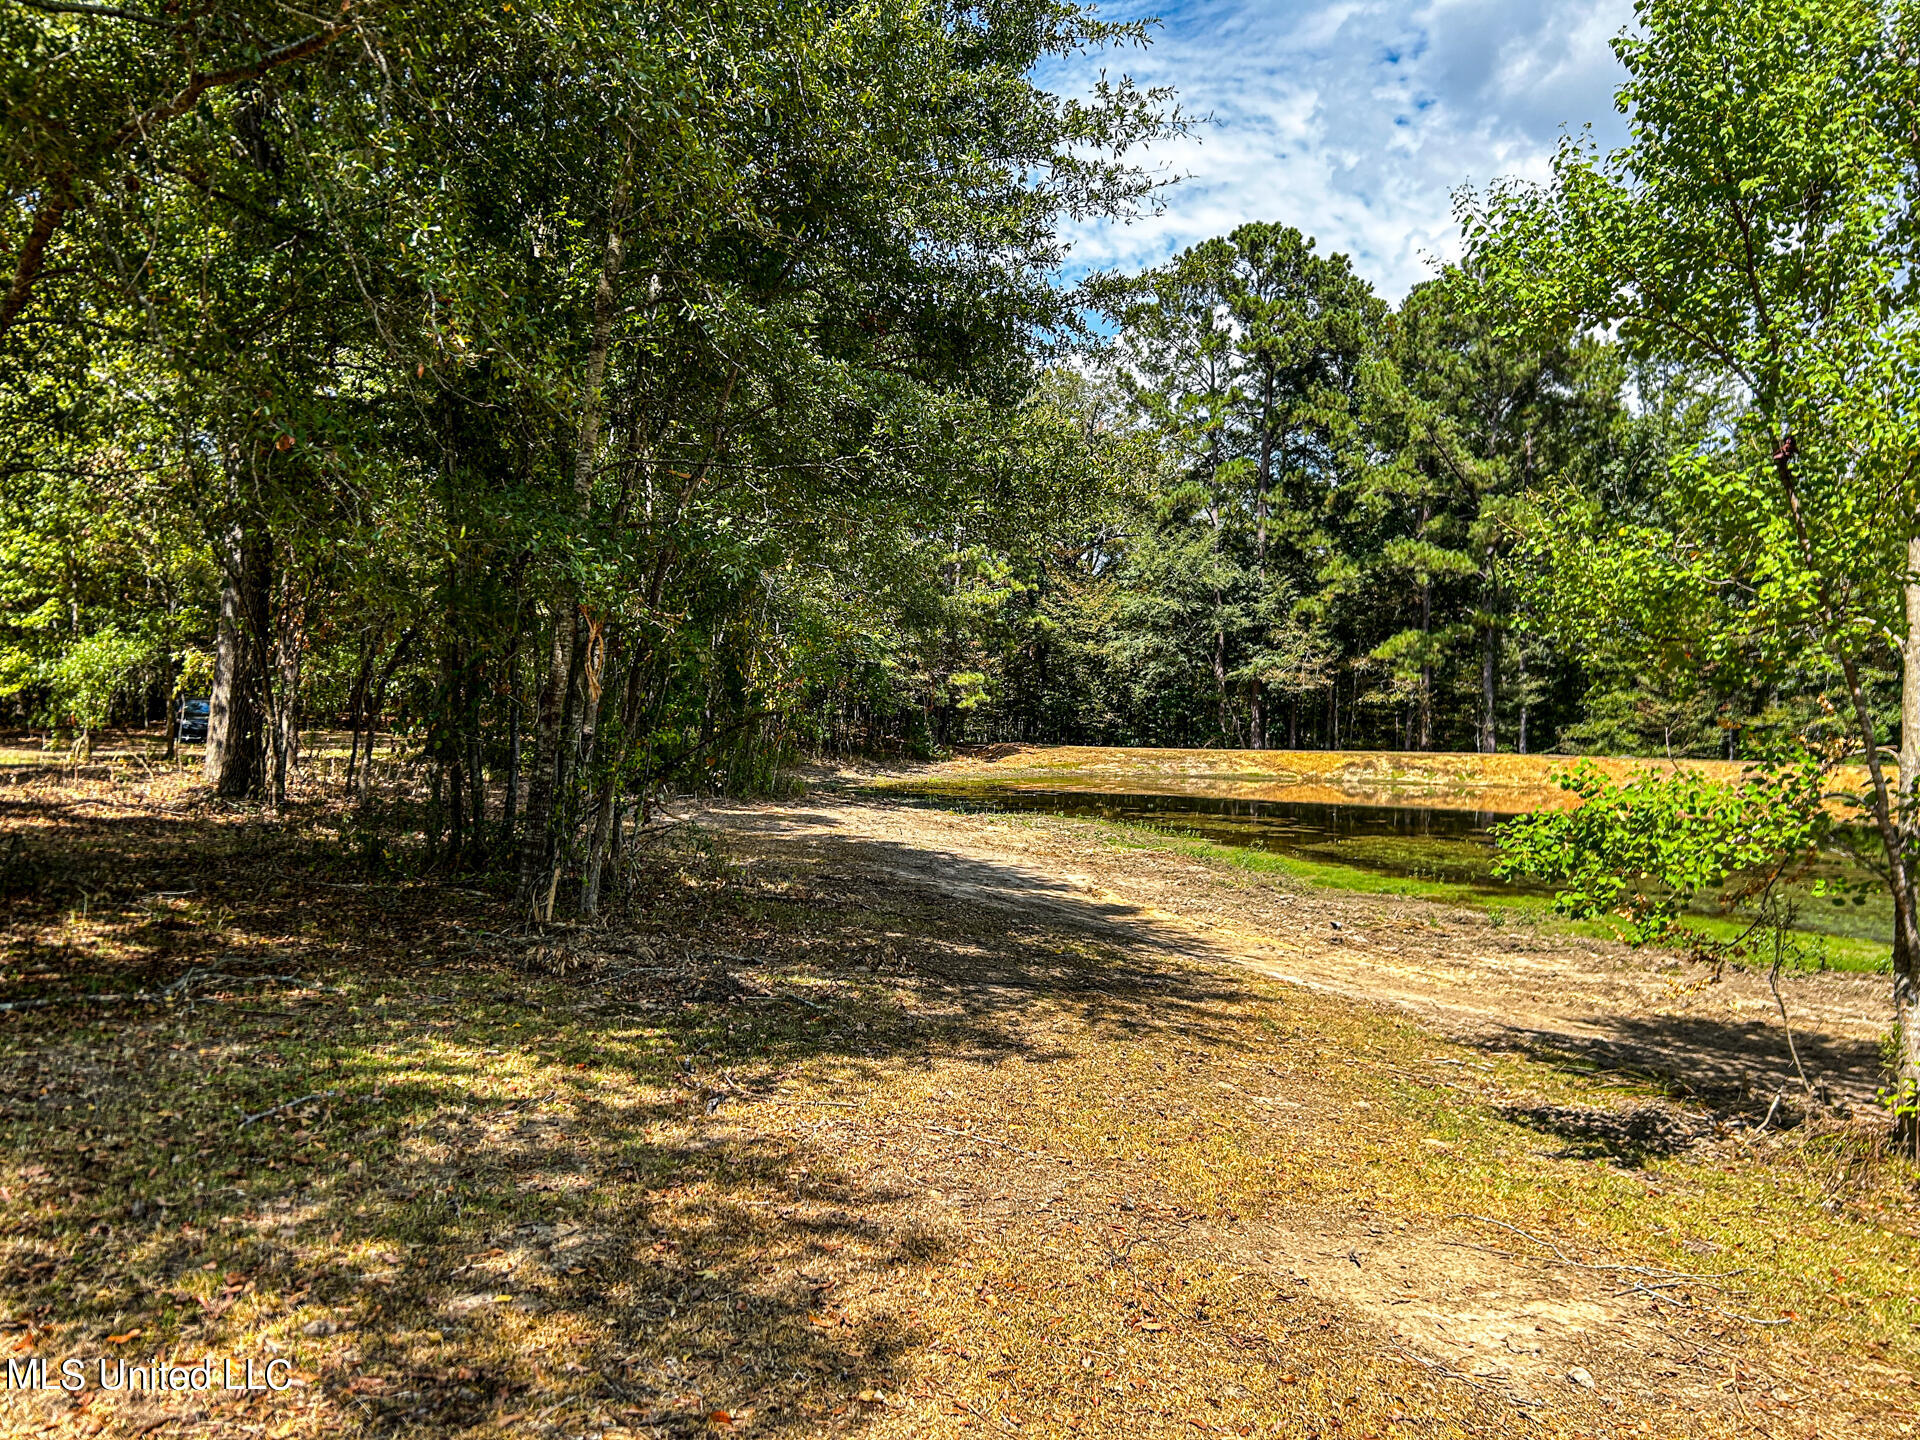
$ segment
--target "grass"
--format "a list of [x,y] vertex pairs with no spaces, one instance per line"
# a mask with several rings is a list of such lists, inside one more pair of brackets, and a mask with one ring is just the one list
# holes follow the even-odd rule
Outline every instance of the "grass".
[[[0,1396],[0,1421],[62,1433],[486,1435],[1333,1435],[1720,1434],[1810,1417],[1861,1434],[1901,1413],[1920,1320],[1913,1178],[1861,1127],[1709,1141],[1674,1154],[1556,1132],[1559,1110],[1609,1115],[1659,1101],[1656,1089],[1557,1055],[1480,1055],[1399,1018],[863,874],[852,851],[772,841],[720,860],[704,845],[654,856],[633,874],[633,919],[610,930],[520,934],[494,880],[356,872],[330,839],[341,817],[320,802],[278,819],[211,806],[175,781],[0,787],[14,883],[6,903],[5,999],[157,991],[202,971],[160,1005],[64,1004],[0,1016],[0,1345],[19,1355],[286,1355],[300,1383],[284,1396]],[[1544,1255],[1503,1223],[1586,1263],[1661,1267],[1698,1277],[1653,1304],[1708,1398],[1689,1408],[1652,1397],[1602,1333],[1592,1339],[1593,1392],[1559,1382],[1548,1407],[1521,1409],[1483,1378],[1425,1364],[1318,1277],[1313,1247],[1467,1246]],[[1312,878],[1269,857],[1117,830],[1113,843],[1168,846],[1201,863]]]

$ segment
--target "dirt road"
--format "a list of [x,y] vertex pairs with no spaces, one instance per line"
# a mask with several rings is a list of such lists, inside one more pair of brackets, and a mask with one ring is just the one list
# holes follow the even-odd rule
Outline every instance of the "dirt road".
[[[1780,1009],[1764,975],[1731,970],[1717,980],[1656,953],[1547,933],[1538,927],[1430,902],[1288,886],[1268,876],[1243,876],[1162,850],[1115,844],[1105,827],[1067,820],[972,814],[819,798],[789,807],[724,807],[705,812],[712,823],[738,834],[831,851],[837,866],[942,893],[1140,938],[1190,957],[1244,966],[1288,983],[1413,1013],[1441,1033],[1485,1046],[1581,1053],[1600,1066],[1659,1074],[1681,1095],[1722,1111],[1765,1110],[1778,1093],[1800,1094]],[[1887,1025],[1886,981],[1879,977],[1829,972],[1783,976],[1780,989],[1802,1062],[1812,1083],[1855,1105],[1871,1102],[1880,1073],[1879,1040]]]
[[[992,1083],[959,1056],[927,1058],[929,1094],[962,1098],[945,1134],[1021,1136],[1017,1146],[976,1150],[965,1176],[876,1153],[874,1172],[928,1196],[931,1232],[965,1234],[966,1254],[999,1249],[1016,1277],[1031,1246],[1082,1254],[1093,1216],[1162,1227],[1154,1242],[1176,1268],[1260,1277],[1270,1297],[1246,1312],[1253,1326],[1291,1294],[1332,1307],[1287,1333],[1344,1336],[1322,1354],[1393,1356],[1499,1405],[1463,1422],[1471,1434],[1520,1433],[1875,1435],[1914,1377],[1870,1353],[1848,1378],[1830,1366],[1811,1391],[1798,1378],[1838,1340],[1803,1334],[1746,1286],[1748,1256],[1794,1293],[1821,1280],[1766,1233],[1636,1214],[1643,1202],[1687,1211],[1736,1204],[1785,1227],[1805,1224],[1803,1196],[1706,1197],[1698,1184],[1786,1153],[1753,1126],[1792,1081],[1785,1034],[1764,977],[1732,973],[1711,986],[1619,946],[1557,936],[1437,904],[1296,887],[1061,817],[975,815],[824,798],[776,806],[719,806],[701,812],[760,883],[850,913],[914,915],[899,927],[956,937],[938,971],[967,1012],[1003,1016],[1058,1075],[1084,1065],[1104,1119],[1087,1123],[1117,1168],[1062,1163],[1035,1142],[1034,1095]],[[1872,1098],[1882,982],[1870,976],[1798,975],[1782,987],[1814,1083],[1852,1101]],[[1385,1137],[1382,1107],[1351,1083],[1383,1062],[1360,1052],[1376,1035],[1404,1058],[1383,1071],[1473,1099],[1550,1140],[1475,1164],[1473,1130]],[[1109,983],[1115,999],[1165,985],[1167,999],[1118,1032],[1094,991],[1084,1007],[1009,993],[1009,957],[1041,937],[1077,933],[1137,969]],[[1300,987],[1341,1039],[1283,1062],[1259,1030],[1226,1026],[1236,976]],[[1224,1193],[1214,1166],[1247,1174],[1212,1220],[1191,1220],[1197,1192]],[[1228,1146],[1198,1139],[1233,1109],[1259,1117]],[[1496,1192],[1525,1199],[1535,1218],[1515,1226],[1485,1214]],[[1388,1163],[1417,1178],[1392,1196],[1354,1175]],[[1161,1057],[1142,1068],[1130,1047],[1157,1030]],[[1555,1096],[1552,1075],[1587,1075],[1585,1092]],[[1592,1250],[1602,1227],[1641,1258]],[[1695,1256],[1736,1269],[1697,1277]]]

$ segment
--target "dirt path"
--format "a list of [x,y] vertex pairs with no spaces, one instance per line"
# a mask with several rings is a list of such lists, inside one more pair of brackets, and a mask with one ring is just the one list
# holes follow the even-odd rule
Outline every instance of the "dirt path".
[[[1159,849],[1118,847],[1098,825],[816,799],[793,807],[726,807],[707,812],[711,822],[738,833],[837,849],[838,863],[942,893],[1129,934],[1183,955],[1248,966],[1269,977],[1358,1001],[1400,1007],[1451,1037],[1496,1047],[1580,1053],[1601,1066],[1657,1073],[1711,1108],[1764,1110],[1777,1093],[1799,1094],[1778,1006],[1762,974],[1731,972],[1711,984],[1699,970],[1615,944],[1546,934],[1536,928],[1430,902],[1284,887],[1267,878],[1243,878]],[[1887,1025],[1884,979],[1829,972],[1786,976],[1781,986],[1802,1061],[1814,1083],[1856,1105],[1871,1102],[1880,1069],[1878,1042]]]
[[[703,811],[754,870],[807,876],[810,895],[887,894],[889,904],[962,917],[999,912],[1006,934],[1079,931],[1166,973],[1256,974],[1310,990],[1345,1009],[1350,1001],[1407,1011],[1427,1033],[1577,1073],[1653,1070],[1690,1080],[1690,1104],[1625,1112],[1542,1103],[1478,1084],[1472,1061],[1428,1055],[1430,1084],[1468,1092],[1575,1144],[1501,1162],[1514,1187],[1563,1193],[1576,1216],[1595,1161],[1607,1181],[1661,1196],[1664,1184],[1608,1156],[1694,1152],[1705,1162],[1734,1160],[1753,1115],[1730,1130],[1726,1111],[1767,1106],[1789,1075],[1773,1000],[1762,978],[1738,975],[1693,989],[1621,947],[1551,937],[1431,903],[1294,889],[1155,849],[1118,847],[1100,827],[1067,819],[970,815],[827,799],[785,806],[724,806]],[[960,1176],[876,1162],[909,1190],[926,1186],[934,1230],[960,1228],[975,1248],[1042,1244],[1054,1219],[1098,1230],[1104,1214],[1137,1228],[1159,1216],[1154,1242],[1175,1269],[1261,1276],[1271,1296],[1246,1324],[1270,1324],[1289,1295],[1332,1306],[1344,1349],[1396,1360],[1511,1407],[1477,1417],[1474,1434],[1539,1425],[1598,1433],[1814,1435],[1796,1420],[1824,1406],[1824,1435],[1889,1434],[1855,1409],[1862,1391],[1834,1377],[1809,1391],[1794,1339],[1736,1308],[1757,1298],[1691,1272],[1737,1238],[1684,1237],[1677,1258],[1650,1265],[1593,1264],[1586,1218],[1556,1237],[1477,1215],[1403,1211],[1339,1177],[1381,1112],[1343,1090],[1338,1050],[1305,1069],[1265,1066],[1243,1032],[1226,1050],[1170,998],[1163,1024],[1194,1037],[1187,1103],[1205,1108],[1210,1090],[1266,1119],[1263,1143],[1311,1159],[1301,1188],[1229,1219],[1184,1220],[1168,1175],[1181,1158],[1143,1148],[1124,1167],[1059,1169],[1042,1151],[976,1149]],[[1878,981],[1831,973],[1794,979],[1787,995],[1809,1066],[1839,1093],[1871,1095]],[[1113,1112],[1173,1117],[1161,1094],[1182,1094],[1179,1076],[1109,1074]],[[1032,1105],[971,1091],[965,1134],[1004,1134],[1008,1120],[1030,1125]],[[1084,1020],[1026,1020],[1032,1044],[1099,1049]],[[1453,1164],[1454,1142],[1430,1136],[1387,1141],[1388,1151]],[[996,967],[983,953],[974,983],[986,988]],[[1457,1203],[1476,1209],[1471,1185]]]

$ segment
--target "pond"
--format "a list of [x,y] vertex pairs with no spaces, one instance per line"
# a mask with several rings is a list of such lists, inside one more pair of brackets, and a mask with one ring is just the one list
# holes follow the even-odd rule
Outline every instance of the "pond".
[[1272,852],[1317,862],[1351,866],[1385,874],[1505,889],[1490,873],[1495,851],[1489,828],[1512,816],[1493,812],[1398,805],[1336,804],[968,785],[883,788],[868,794],[903,803],[974,812],[1032,812],[1092,818],[1191,835],[1219,844]]
[[[1504,882],[1493,877],[1494,827],[1514,817],[1512,813],[1411,805],[1260,800],[1006,786],[975,781],[961,784],[889,785],[861,792],[873,799],[969,812],[1032,812],[1097,819],[1199,838],[1221,845],[1272,852],[1293,858],[1415,880],[1465,885],[1494,901],[1522,894],[1546,896],[1552,887]],[[1890,943],[1891,905],[1878,890],[1840,904],[1812,893],[1811,883],[1802,882],[1787,891],[1799,908],[1796,929],[1856,942]],[[1816,873],[1830,879],[1865,879],[1860,867],[1837,861],[1822,865]],[[1701,915],[1720,913],[1710,900],[1694,908]]]

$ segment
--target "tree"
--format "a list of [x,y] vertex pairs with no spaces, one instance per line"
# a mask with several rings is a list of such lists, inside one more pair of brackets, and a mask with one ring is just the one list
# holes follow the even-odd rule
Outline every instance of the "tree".
[[70,720],[76,730],[73,755],[82,762],[92,757],[92,733],[108,721],[115,695],[151,656],[149,645],[109,625],[78,640],[47,668],[53,714]]
[[[193,561],[166,593],[182,619],[170,630],[115,590],[119,564],[0,514],[0,549],[26,564],[0,581],[0,690],[40,714],[52,693],[51,663],[107,626],[215,654],[208,777],[218,791],[279,806],[298,777],[303,716],[332,710],[353,734],[347,785],[363,795],[375,727],[394,729],[428,780],[415,822],[420,863],[458,870],[511,863],[532,912],[599,906],[625,814],[665,783],[760,784],[812,689],[839,678],[938,681],[958,716],[983,697],[995,626],[1039,590],[1039,515],[1083,491],[1074,419],[1044,401],[1042,375],[1083,327],[1059,276],[1063,216],[1130,212],[1154,187],[1121,154],[1178,122],[1165,99],[1118,79],[1073,102],[1032,83],[1044,56],[1144,38],[1068,3],[956,6],[381,4],[319,25],[354,41],[286,51],[281,16],[240,6],[184,17],[49,0],[13,10],[1,238],[14,249],[17,322],[0,339],[0,414],[13,442],[0,464],[8,497],[53,495],[54,477],[134,474],[163,493]],[[69,484],[58,518],[83,522],[88,497]],[[104,495],[116,528],[132,513]]]
[[[1160,269],[1113,289],[1123,326],[1115,360],[1141,420],[1168,447],[1175,476],[1157,523],[1205,527],[1210,537],[1214,680],[1220,737],[1241,733],[1229,696],[1245,696],[1247,744],[1260,749],[1269,743],[1268,693],[1273,687],[1293,697],[1288,743],[1297,743],[1297,698],[1325,687],[1327,646],[1298,602],[1316,586],[1331,545],[1325,529],[1331,497],[1356,462],[1359,366],[1385,309],[1340,255],[1320,257],[1311,240],[1287,226],[1250,224],[1191,249]],[[1181,570],[1195,570],[1192,545],[1175,540],[1163,558],[1189,555]]]
[[[6,142],[0,149],[0,242],[11,262],[6,288],[0,295],[0,339],[30,315],[41,281],[73,218],[87,213],[114,192],[139,185],[141,172],[157,159],[165,165],[174,127],[206,104],[322,58],[349,35],[362,35],[362,12],[344,5],[334,18],[316,23],[275,5],[239,0],[182,12],[164,7],[151,10],[46,0],[14,0],[0,19],[0,93],[6,94]],[[84,265],[66,265],[70,284],[85,273]]]
[[[1780,674],[1811,653],[1835,676],[1871,787],[1860,801],[1878,836],[1894,909],[1893,988],[1903,1084],[1920,1083],[1920,899],[1914,874],[1920,816],[1920,498],[1916,488],[1916,336],[1907,307],[1913,229],[1906,201],[1914,166],[1912,42],[1917,14],[1845,0],[1735,4],[1728,0],[1643,0],[1639,35],[1616,43],[1630,76],[1618,98],[1631,123],[1631,143],[1607,157],[1571,137],[1560,150],[1550,188],[1507,185],[1462,203],[1474,262],[1518,320],[1562,334],[1568,327],[1613,326],[1635,353],[1677,361],[1714,377],[1737,402],[1725,430],[1673,462],[1661,499],[1669,529],[1626,527],[1615,548],[1661,606],[1649,610],[1649,634],[1682,617],[1716,621],[1704,634],[1667,633],[1696,663]],[[1897,665],[1904,677],[1897,762],[1891,767],[1874,697],[1875,675]]]

